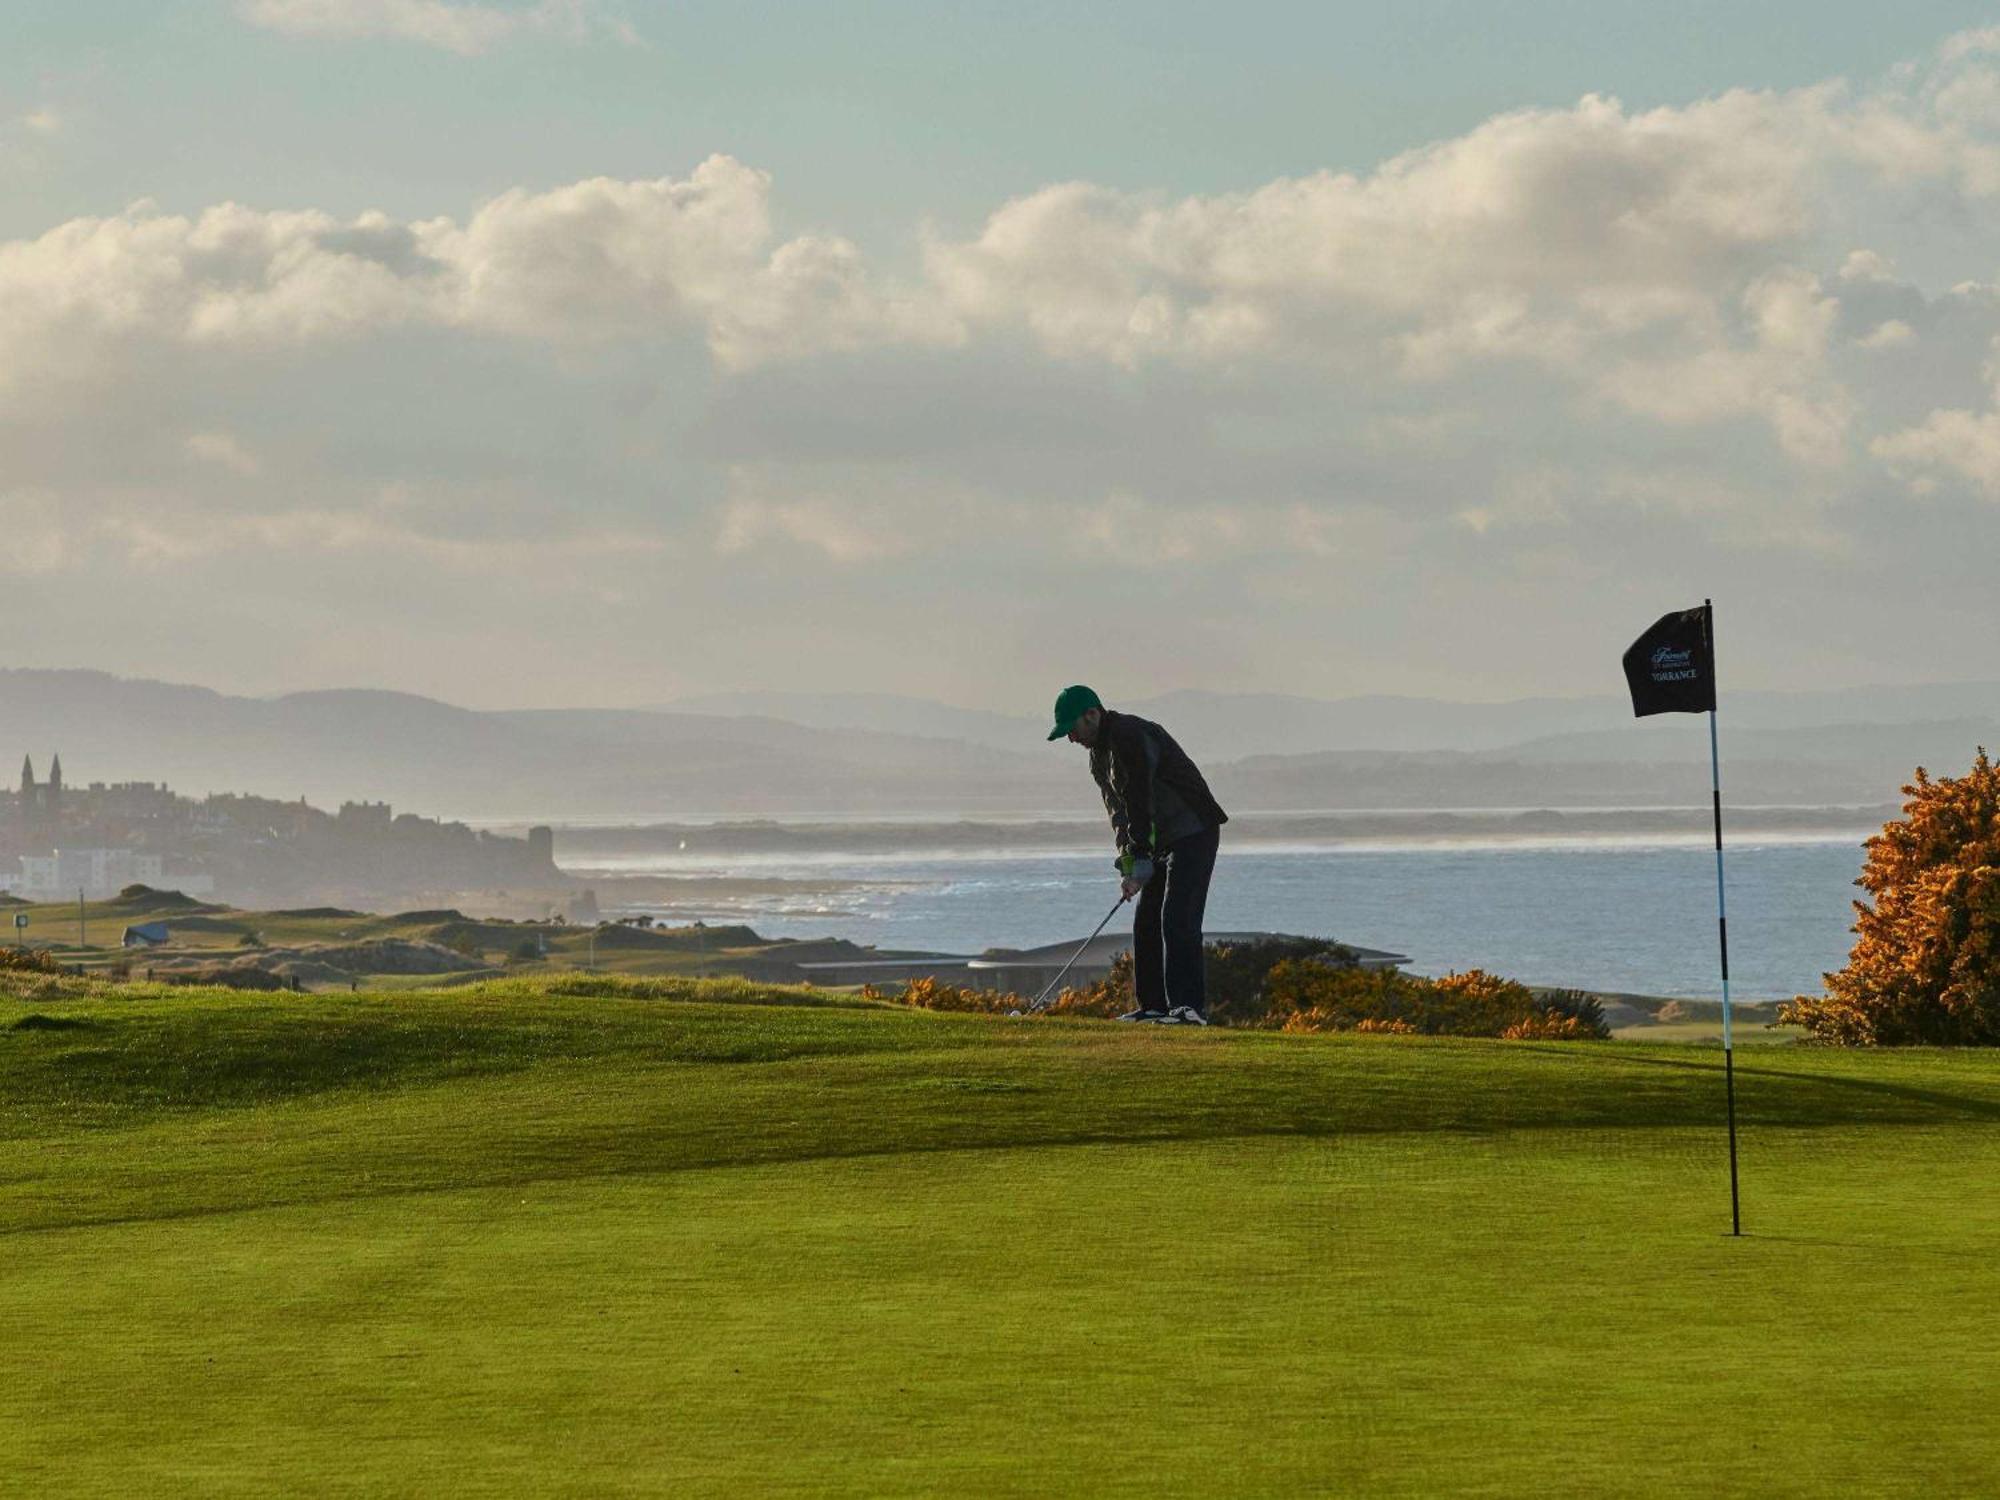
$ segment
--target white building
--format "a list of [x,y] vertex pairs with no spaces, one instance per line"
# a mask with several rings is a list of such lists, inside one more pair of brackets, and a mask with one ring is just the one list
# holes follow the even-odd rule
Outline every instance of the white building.
[[[127,885],[138,884],[160,887],[165,882],[163,857],[126,848],[110,849],[59,849],[46,856],[21,856],[21,873],[13,883],[13,894],[37,900],[56,900],[74,897],[80,890],[88,900],[112,896]],[[205,893],[213,887],[210,876],[178,878],[176,886],[189,894]]]

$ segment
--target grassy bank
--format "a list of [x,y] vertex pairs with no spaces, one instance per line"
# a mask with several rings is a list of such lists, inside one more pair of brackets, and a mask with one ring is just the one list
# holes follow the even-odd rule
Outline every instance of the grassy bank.
[[1738,1060],[1748,1239],[1728,1240],[1717,1055],[1688,1047],[1208,1034],[910,1013],[755,987],[575,980],[404,994],[307,997],[132,990],[0,1004],[1,1325],[10,1331],[0,1488],[22,1493],[779,1493],[1360,1491],[1374,1493],[1970,1493],[2000,1465],[1986,1394],[2000,1294],[1984,1271],[2000,1242],[2000,1066],[1986,1056],[1773,1051]]
[[[173,892],[134,887],[131,894],[87,903],[45,903],[0,907],[0,942],[48,950],[64,965],[103,978],[164,981],[177,968],[206,968],[287,956],[312,960],[333,952],[334,969],[315,962],[300,987],[309,990],[398,990],[508,975],[531,976],[580,972],[697,978],[740,972],[768,981],[799,977],[793,965],[826,949],[859,953],[852,945],[766,940],[746,926],[729,924],[676,928],[471,918],[451,908],[376,914],[325,907],[265,911],[210,905]],[[423,973],[372,968],[383,944],[422,944],[450,963],[447,970]],[[156,947],[121,945],[128,927],[164,925],[171,941]]]

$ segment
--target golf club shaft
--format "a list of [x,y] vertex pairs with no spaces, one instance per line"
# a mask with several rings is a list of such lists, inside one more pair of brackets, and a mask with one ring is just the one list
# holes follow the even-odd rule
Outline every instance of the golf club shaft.
[[1090,936],[1086,938],[1076,951],[1044,989],[1029,1008],[1031,1012],[1041,1010],[1046,999],[1085,951],[1129,897],[1123,894],[1100,922]]

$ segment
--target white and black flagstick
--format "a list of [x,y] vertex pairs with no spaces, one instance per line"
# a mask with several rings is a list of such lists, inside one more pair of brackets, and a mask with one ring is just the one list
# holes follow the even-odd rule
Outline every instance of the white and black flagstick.
[[[1727,944],[1726,910],[1719,773],[1719,748],[1716,707],[1709,708],[1711,736],[1712,790],[1717,882],[1719,950],[1722,988],[1723,1031],[1732,1215],[1732,1236],[1741,1236],[1741,1228],[1733,1074],[1733,1034]],[[1713,600],[1704,600],[1704,629],[1713,661]]]
[[1723,998],[1723,1023],[1733,1237],[1741,1235],[1733,1067],[1733,1019],[1728,971],[1726,912],[1722,834],[1716,685],[1712,599],[1698,609],[1676,610],[1661,617],[1625,651],[1622,662],[1636,717],[1665,713],[1706,713],[1710,716],[1712,780],[1717,881],[1718,920]]

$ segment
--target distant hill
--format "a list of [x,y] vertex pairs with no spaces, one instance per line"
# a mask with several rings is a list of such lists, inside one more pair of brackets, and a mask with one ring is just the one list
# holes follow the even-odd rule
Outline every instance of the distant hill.
[[[1478,703],[1383,695],[1328,700],[1293,695],[1184,691],[1111,703],[1163,723],[1204,763],[1260,755],[1294,755],[1341,751],[1486,751],[1580,735],[1598,735],[1612,760],[1652,758],[1632,748],[1672,740],[1671,731],[1656,732],[1662,720],[1635,722],[1623,693]],[[957,738],[1004,749],[1031,749],[1047,730],[1046,705],[1009,705],[1016,712],[973,710],[915,698],[868,694],[760,692],[688,698],[668,706],[674,712],[765,715],[819,728],[872,728]],[[1787,693],[1726,693],[1722,702],[1721,730],[1732,739],[1745,732],[1959,721],[2000,721],[2000,681]]]
[[[661,710],[474,711],[404,693],[353,689],[250,698],[92,671],[0,670],[0,758],[33,754],[39,775],[59,750],[71,781],[164,780],[182,792],[243,791],[328,805],[368,798],[435,815],[533,820],[1097,815],[1097,798],[1073,747],[1046,744],[1043,719],[881,695],[737,694]],[[1706,733],[1698,718],[1671,715],[1636,722],[1619,696],[1472,704],[1392,697],[1340,699],[1188,692],[1123,705],[1166,723],[1205,768],[1225,805],[1240,810],[1697,804],[1707,800]],[[1967,765],[1977,744],[2000,747],[2000,683],[1726,696],[1721,720],[1726,797],[1737,802],[1881,804],[1919,763],[1945,774]]]
[[1049,727],[1040,715],[971,709],[898,694],[738,692],[689,696],[661,706],[660,712],[726,717],[753,716],[780,719],[815,728],[860,729],[956,739],[1000,749],[1031,750]]
[[299,693],[264,700],[85,671],[0,670],[0,753],[6,754],[8,785],[20,754],[30,753],[43,777],[50,752],[60,752],[71,781],[164,780],[182,792],[243,791],[328,805],[365,797],[445,816],[581,817],[771,815],[905,807],[932,813],[1077,803],[1075,767],[1027,749],[1012,755],[973,744],[884,732],[823,730],[766,718],[592,710],[488,713],[462,709],[414,695],[366,690]]
[[[1700,807],[1709,801],[1710,773],[1705,736],[1698,745],[1691,736],[1681,757],[1651,761],[1565,761],[1520,759],[1507,752],[1464,754],[1448,752],[1336,752],[1313,756],[1259,757],[1219,764],[1209,778],[1220,800],[1234,811],[1259,812],[1391,809],[1518,809]],[[1871,806],[1893,801],[1910,768],[1835,761],[1755,760],[1737,756],[1724,759],[1724,800],[1732,806]]]
[[[1605,728],[1616,723],[1622,706],[1612,699],[1532,700],[1494,706],[1409,698],[1371,697],[1325,700],[1288,695],[1186,691],[1148,698],[1111,700],[1111,705],[1165,723],[1192,752],[1212,758],[1354,749],[1492,748],[1560,730]],[[1012,713],[968,709],[921,699],[873,694],[760,692],[710,695],[677,700],[666,707],[675,712],[761,714],[822,728],[895,727],[908,732],[949,736],[1000,748],[1020,748],[1044,739],[1048,729],[1047,704],[1015,705]]]
[[[1804,728],[1751,727],[1726,720],[1720,727],[1722,755],[1733,761],[1795,761],[1805,764],[1871,766],[1903,779],[1920,763],[1945,771],[1968,764],[1978,744],[2000,749],[2000,714],[1900,723],[1834,723]],[[1665,716],[1645,722],[1643,728],[1549,736],[1511,747],[1504,754],[1524,762],[1659,762],[1686,759],[1688,738],[1698,739],[1705,754],[1707,735],[1705,721],[1682,716]],[[1691,722],[1700,726],[1690,735]]]

